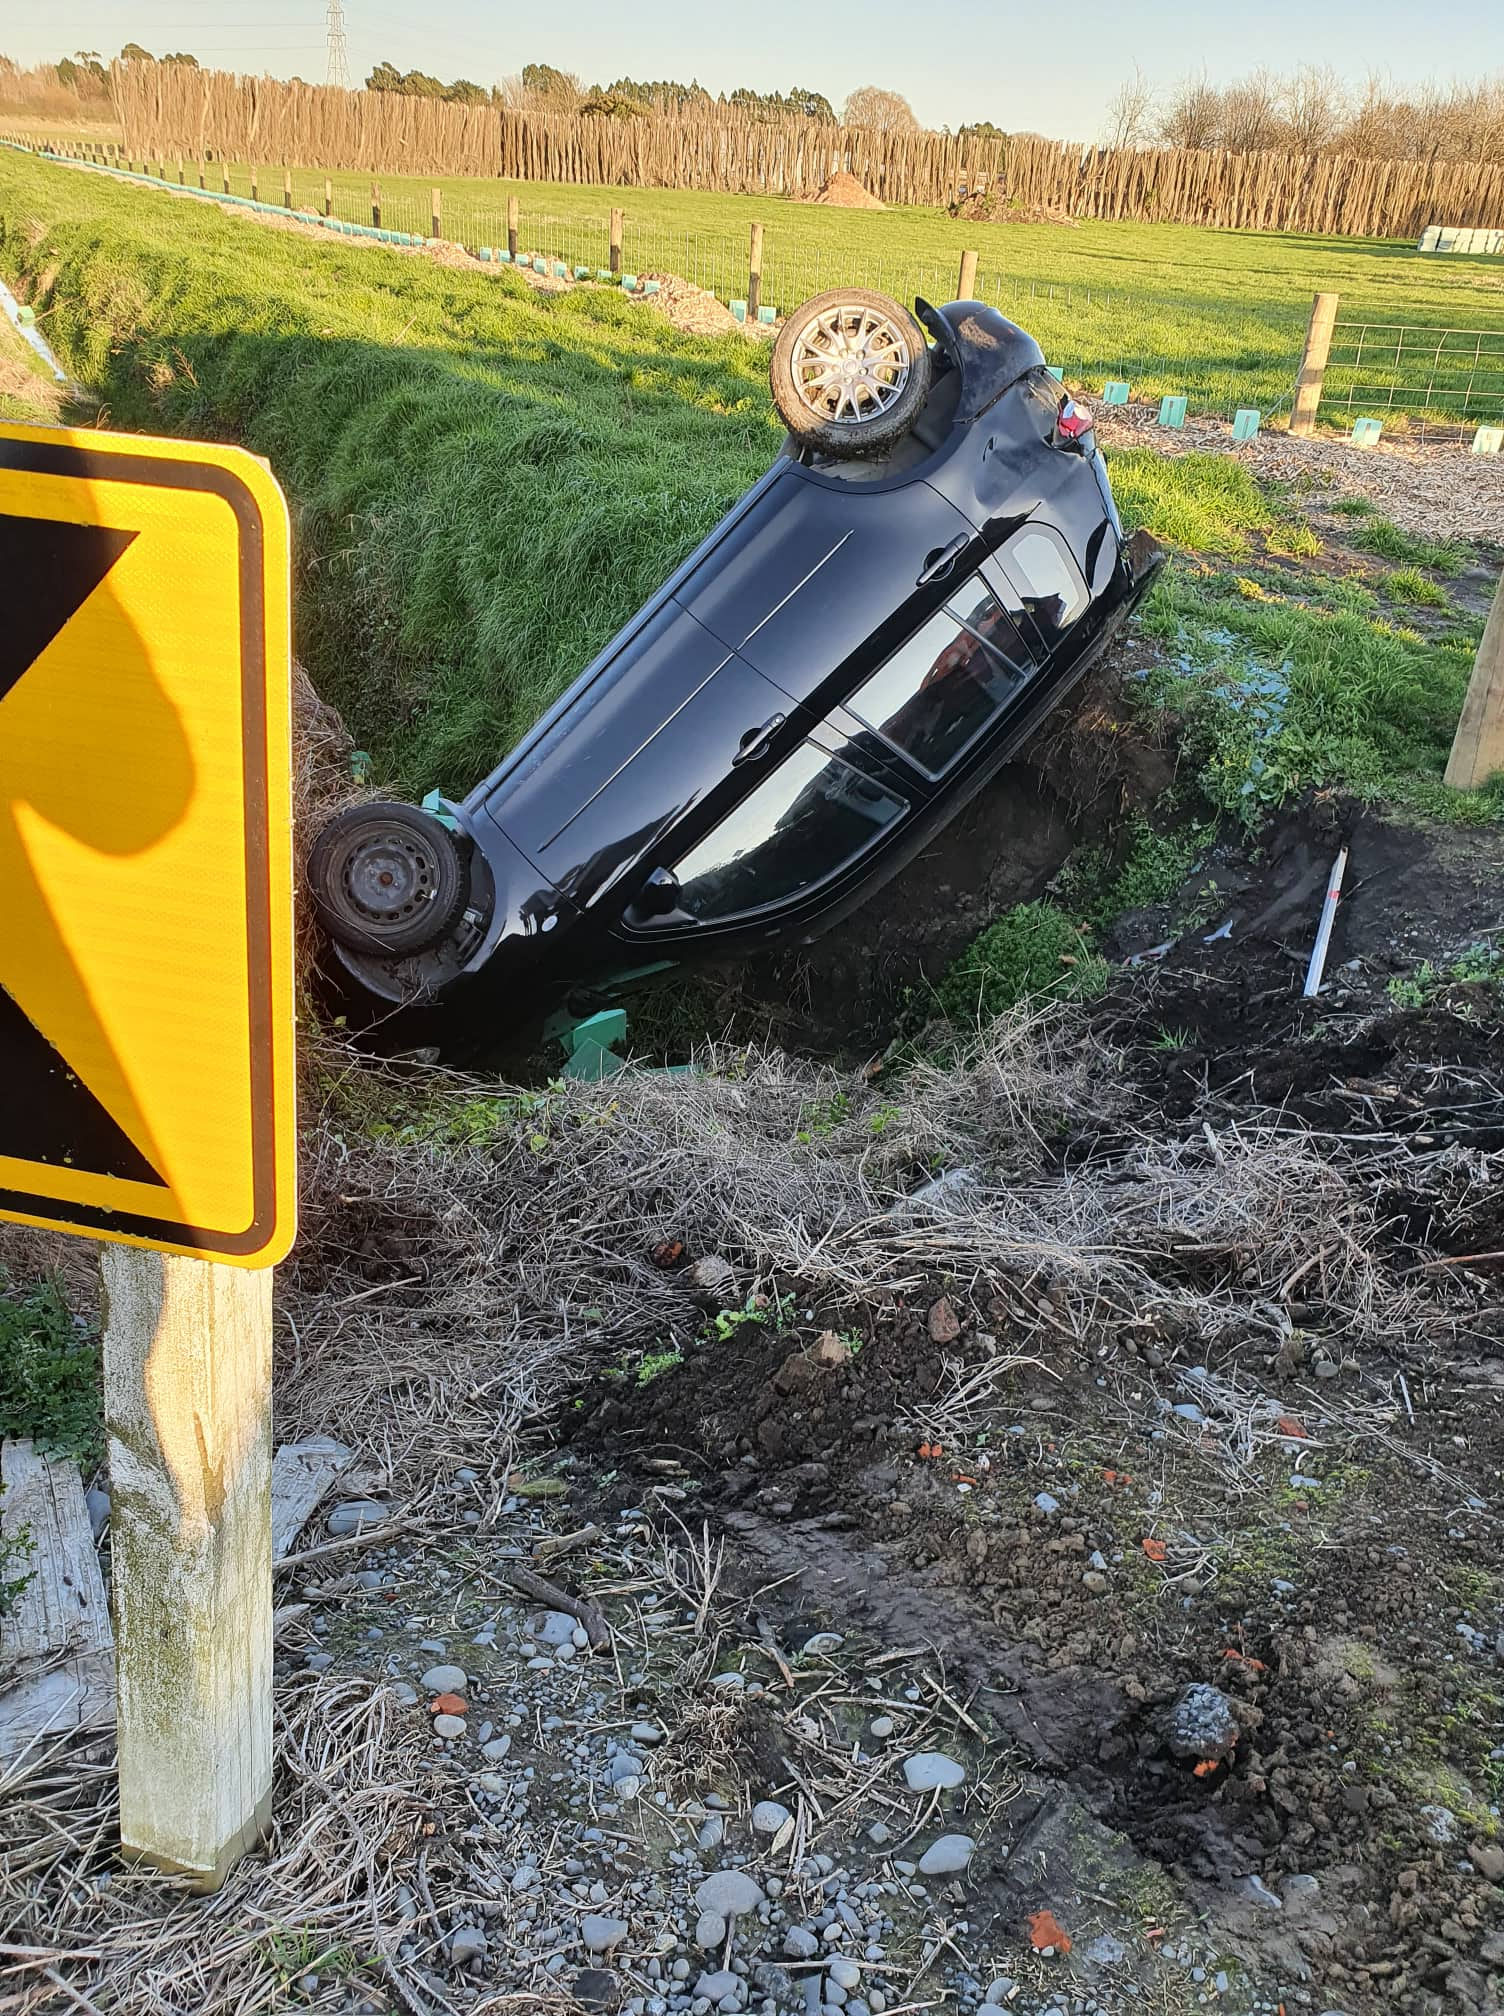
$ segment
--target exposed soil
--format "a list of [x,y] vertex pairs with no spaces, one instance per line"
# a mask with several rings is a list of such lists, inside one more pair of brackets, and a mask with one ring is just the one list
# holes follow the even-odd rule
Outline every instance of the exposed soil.
[[1054,224],[1077,228],[1077,220],[1063,206],[1036,203],[1026,204],[1010,198],[1004,188],[995,184],[989,188],[981,189],[947,206],[947,214],[956,219],[994,223]]
[[856,209],[879,210],[886,208],[885,204],[868,190],[855,176],[846,171],[837,171],[826,180],[817,191],[801,200],[817,204]]

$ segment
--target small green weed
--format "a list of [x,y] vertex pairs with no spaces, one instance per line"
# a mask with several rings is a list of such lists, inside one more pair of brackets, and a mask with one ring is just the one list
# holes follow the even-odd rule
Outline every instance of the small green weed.
[[988,1021],[1030,998],[1089,998],[1103,991],[1107,977],[1106,961],[1092,951],[1078,926],[1053,902],[1042,900],[1016,906],[978,936],[941,979],[935,994],[940,1009],[953,1023],[968,1024]]
[[849,1094],[838,1090],[827,1098],[813,1102],[801,1111],[801,1125],[794,1138],[805,1146],[834,1132],[851,1118],[852,1106]]
[[1329,508],[1335,513],[1352,518],[1368,518],[1378,514],[1378,506],[1371,500],[1361,495],[1352,495],[1335,500]]
[[1396,569],[1382,577],[1380,585],[1391,601],[1410,605],[1445,609],[1451,605],[1445,591],[1415,566]]
[[1150,1046],[1153,1050],[1163,1052],[1174,1052],[1191,1046],[1194,1041],[1194,1032],[1188,1028],[1179,1026],[1175,1027],[1162,1026],[1157,1032]]
[[1448,968],[1448,979],[1461,984],[1496,983],[1504,980],[1504,949],[1479,941],[1468,947]]
[[645,1354],[638,1364],[635,1382],[640,1386],[645,1386],[680,1367],[684,1361],[682,1349],[675,1347],[658,1352]]
[[1386,992],[1388,999],[1397,1007],[1404,1010],[1414,1010],[1423,1007],[1436,989],[1439,977],[1431,962],[1426,960],[1410,974],[1393,976],[1387,983]]
[[786,1327],[794,1310],[796,1298],[791,1294],[766,1298],[752,1294],[742,1308],[718,1311],[707,1326],[707,1331],[716,1341],[724,1343],[731,1341],[738,1329],[747,1324],[768,1325],[780,1331]]
[[1266,550],[1272,554],[1290,558],[1314,558],[1322,553],[1324,544],[1304,517],[1292,516],[1280,518],[1265,538]]
[[42,1450],[74,1458],[86,1476],[98,1467],[103,1455],[100,1341],[95,1334],[76,1328],[56,1283],[47,1279],[24,1289],[13,1288],[0,1270],[0,1420],[9,1436],[32,1439]]
[[1353,536],[1352,543],[1356,548],[1397,563],[1430,568],[1448,575],[1460,573],[1468,559],[1467,548],[1457,541],[1438,542],[1422,539],[1403,530],[1384,517],[1375,517]]

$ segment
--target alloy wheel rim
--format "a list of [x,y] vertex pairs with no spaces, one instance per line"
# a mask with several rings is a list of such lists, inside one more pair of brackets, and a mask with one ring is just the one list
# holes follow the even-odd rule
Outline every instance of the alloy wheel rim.
[[792,375],[802,404],[823,423],[848,426],[869,422],[888,411],[901,396],[912,372],[911,346],[903,330],[883,311],[857,304],[840,304],[817,315],[800,331],[793,348]]

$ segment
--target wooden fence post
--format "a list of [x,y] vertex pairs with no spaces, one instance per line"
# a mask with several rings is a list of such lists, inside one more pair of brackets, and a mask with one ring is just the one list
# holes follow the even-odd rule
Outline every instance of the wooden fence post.
[[431,227],[430,236],[437,241],[442,238],[441,190],[435,185],[431,190]]
[[258,167],[253,161],[250,165],[250,197],[253,202],[259,200]]
[[750,325],[756,323],[761,302],[764,227],[760,222],[753,222],[750,228],[749,257],[749,269],[747,289],[747,320]]
[[207,190],[207,163],[201,158],[198,165],[198,186],[201,191]]
[[326,176],[324,182],[324,202],[323,213],[326,218],[332,217],[333,209],[332,178]]
[[623,212],[622,208],[613,208],[610,213],[609,236],[609,267],[612,275],[619,275],[622,270]]
[[1338,294],[1321,291],[1314,296],[1305,347],[1297,378],[1295,396],[1289,430],[1292,435],[1306,437],[1313,436],[1338,307]]
[[963,301],[974,299],[978,256],[976,250],[962,250],[960,260],[956,300]]
[[285,208],[289,209],[293,207],[292,179],[289,166],[285,165],[283,177],[283,203]]
[[510,258],[515,262],[519,250],[520,200],[515,194],[507,198],[507,239]]
[[1492,775],[1504,770],[1504,573],[1500,576],[1475,662],[1445,774],[1446,785],[1467,790],[1483,785]]
[[227,195],[231,194],[231,185],[229,165],[227,159],[222,164],[222,174],[223,194]]
[[381,229],[381,203],[379,183],[373,179],[371,186],[371,220],[374,228]]
[[271,1488],[271,1269],[248,1270],[111,1244],[104,1249],[104,1385],[112,1496],[111,1530],[116,1634],[121,1847],[127,1852],[214,1890],[270,1822],[272,1761]]
[[186,186],[186,179],[183,159],[180,156],[177,161],[177,176],[179,187]]

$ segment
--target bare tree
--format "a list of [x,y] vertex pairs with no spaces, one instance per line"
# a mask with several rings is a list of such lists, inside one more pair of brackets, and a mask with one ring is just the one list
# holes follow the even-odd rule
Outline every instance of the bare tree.
[[1280,112],[1281,99],[1285,88],[1278,79],[1263,68],[1226,86],[1221,93],[1221,111],[1218,134],[1219,144],[1230,150],[1242,152],[1261,151],[1277,147],[1285,137]]
[[1136,63],[1131,78],[1124,81],[1108,103],[1103,133],[1104,144],[1109,147],[1128,148],[1140,146],[1151,137],[1154,129],[1155,91]]
[[1278,91],[1278,110],[1286,144],[1306,153],[1315,153],[1328,147],[1345,122],[1346,113],[1345,92],[1331,66],[1306,65],[1281,82]]
[[1158,134],[1168,145],[1180,148],[1202,149],[1216,146],[1220,129],[1222,108],[1221,95],[1202,72],[1182,79],[1176,84],[1160,115]]
[[899,93],[872,85],[857,88],[846,98],[841,122],[847,126],[882,132],[908,132],[918,130],[919,123],[908,101]]

